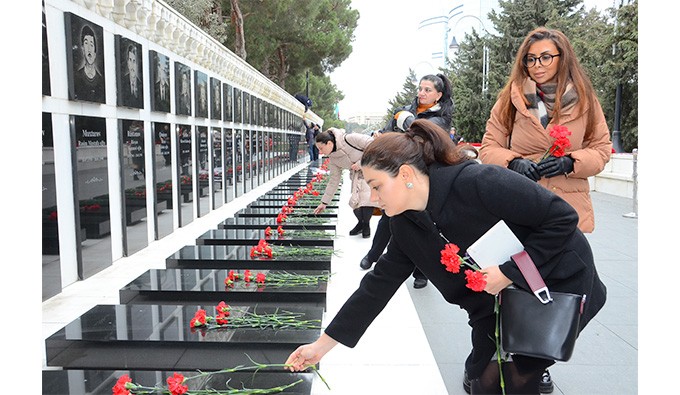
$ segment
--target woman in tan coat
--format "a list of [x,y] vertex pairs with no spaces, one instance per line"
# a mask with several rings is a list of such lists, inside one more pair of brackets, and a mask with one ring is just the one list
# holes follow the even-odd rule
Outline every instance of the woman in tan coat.
[[315,144],[321,154],[329,158],[329,166],[330,176],[320,203],[314,211],[315,215],[322,212],[330,202],[336,192],[341,180],[343,169],[349,169],[352,182],[352,195],[349,202],[359,223],[348,233],[352,235],[362,234],[363,238],[370,238],[370,220],[373,214],[373,210],[377,205],[370,201],[370,188],[363,178],[360,163],[364,149],[373,141],[373,137],[358,133],[347,133],[342,129],[331,128],[318,134],[315,139]]
[[[511,75],[492,109],[480,150],[479,158],[483,163],[500,165],[522,174],[563,198],[576,210],[579,218],[578,227],[584,234],[594,231],[594,215],[588,178],[601,172],[611,156],[612,145],[609,131],[602,109],[589,79],[579,62],[567,37],[560,31],[540,27],[529,33],[518,50]],[[566,127],[570,135],[566,136],[569,143],[561,147],[565,153],[546,155],[556,140],[551,134],[556,125]],[[551,376],[546,369],[539,384],[541,393],[550,393],[554,390]],[[468,388],[467,379],[464,387]]]
[[[480,160],[484,163],[500,165],[524,175],[560,196],[575,208],[579,216],[579,229],[587,233],[594,231],[594,216],[588,178],[601,172],[610,158],[612,147],[609,130],[601,107],[588,77],[581,66],[567,37],[559,31],[540,27],[529,33],[518,50],[510,78],[501,92],[488,120],[480,151]],[[566,147],[564,156],[552,155],[542,158],[556,140],[549,134],[556,124],[568,128],[570,146]]]

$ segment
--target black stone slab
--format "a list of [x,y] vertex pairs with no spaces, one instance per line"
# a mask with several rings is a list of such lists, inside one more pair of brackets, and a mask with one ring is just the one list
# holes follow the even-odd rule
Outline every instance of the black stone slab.
[[[179,304],[216,304],[223,300],[227,303],[266,306],[280,306],[287,304],[307,305],[326,308],[327,281],[321,279],[316,285],[272,284],[257,284],[254,280],[250,282],[243,281],[245,269],[212,270],[206,269],[150,269],[119,290],[120,304],[158,304],[162,303]],[[329,271],[311,271],[251,270],[252,277],[262,272],[266,275],[288,274],[292,275],[329,276]],[[230,285],[224,285],[231,270],[241,278]]]
[[[292,188],[287,188],[283,189],[279,188],[275,188],[265,193],[265,195],[272,196],[284,196],[288,197],[293,195],[294,193],[298,192],[299,189],[295,188],[291,189]],[[319,193],[318,197],[322,195],[325,188],[326,187],[317,190]],[[341,193],[337,192],[332,196],[336,199],[339,198],[340,194]],[[314,196],[316,195],[312,195],[310,196]]]
[[[181,374],[186,378],[197,376],[199,372],[195,370],[191,371],[127,370],[91,370],[75,369],[71,370],[42,370],[42,395],[111,395],[113,387],[121,376],[128,375],[134,384],[151,387],[158,385],[167,388],[167,378],[172,377],[175,372]],[[262,370],[254,374],[250,372],[216,373],[204,378],[189,380],[184,384],[192,391],[208,388],[225,391],[231,388],[241,389],[245,388],[256,389],[265,389],[288,385],[303,380],[293,386],[276,394],[295,395],[311,394],[315,373],[292,373],[274,368]]]
[[[277,208],[264,208],[260,209],[246,208],[240,210],[235,213],[234,216],[239,217],[277,217],[281,211],[281,207]],[[292,214],[288,214],[288,219],[293,219],[296,217],[328,218],[337,218],[337,213],[330,213],[325,211],[319,214],[313,214],[313,212],[293,212]]]
[[[215,305],[207,305],[129,304],[125,305],[97,305],[45,340],[47,366],[55,366],[67,369],[113,369],[176,370],[215,370],[241,365],[249,366],[251,362],[248,358],[265,363],[284,363],[288,356],[300,345],[316,340],[322,329],[263,329],[259,328],[206,330],[190,328],[190,322],[198,309],[205,309],[208,315],[215,316]],[[322,320],[323,308],[286,305],[285,310],[304,315],[299,319],[310,320]],[[232,317],[240,308],[259,314],[283,313],[280,308],[263,306],[232,306]]]
[[[310,255],[278,256],[268,259],[250,258],[251,245],[187,245],[166,258],[166,268],[211,269],[241,269],[262,270],[266,269],[287,270],[331,270],[331,256]],[[315,250],[321,249],[333,251],[333,247],[314,247]],[[296,247],[302,250],[309,247]]]
[[[259,209],[264,208],[270,208],[281,209],[284,205],[288,205],[286,200],[269,201],[263,201],[257,200],[253,202],[248,204],[245,208],[255,208]],[[301,209],[305,211],[314,210],[319,204],[302,204],[298,202],[291,206],[295,209]],[[337,205],[327,205],[324,212],[337,213],[338,207]]]
[[[335,232],[320,230],[312,231],[296,230],[286,229],[285,225],[281,225],[285,233],[281,236],[277,233],[276,228],[272,228],[272,235],[268,236],[265,235],[265,229],[213,229],[207,231],[196,239],[196,245],[257,245],[262,238],[272,245],[295,246],[333,246],[334,242]],[[306,233],[317,233],[321,232],[325,235],[313,236]]]
[[[267,226],[275,230],[280,224],[277,223],[275,218],[267,217],[232,217],[218,224],[218,229],[266,229]],[[317,224],[311,223],[307,224],[303,223],[295,223],[290,217],[282,226],[286,229],[319,230],[330,230],[335,231],[337,223],[337,219],[327,218],[328,222],[323,224]]]
[[[254,201],[257,202],[276,202],[282,205],[288,202],[289,195],[273,195],[265,194]],[[306,199],[302,198],[297,200],[296,205],[301,204],[309,206],[317,206],[321,200],[321,196],[315,196],[312,198],[308,198]],[[328,207],[337,206],[339,202],[339,198],[334,196],[329,203]]]

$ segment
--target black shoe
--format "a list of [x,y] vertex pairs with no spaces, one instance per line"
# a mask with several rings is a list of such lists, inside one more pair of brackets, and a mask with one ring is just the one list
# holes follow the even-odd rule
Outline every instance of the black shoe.
[[417,278],[414,280],[413,287],[416,289],[424,288],[428,284],[428,280],[426,279],[421,278]]
[[368,224],[364,226],[362,230],[362,237],[365,238],[369,238],[371,235],[370,224],[369,226]]
[[360,264],[360,268],[364,270],[366,270],[370,269],[372,265],[372,261],[367,257],[369,256],[366,256],[361,260]]
[[471,382],[467,374],[467,371],[464,371],[463,387],[466,393],[470,394],[471,392]]
[[539,389],[540,393],[545,394],[549,394],[553,392],[554,388],[554,386],[549,371],[546,369],[543,373],[539,385]]
[[360,220],[354,228],[349,231],[349,235],[352,236],[357,235],[362,232],[364,225]]

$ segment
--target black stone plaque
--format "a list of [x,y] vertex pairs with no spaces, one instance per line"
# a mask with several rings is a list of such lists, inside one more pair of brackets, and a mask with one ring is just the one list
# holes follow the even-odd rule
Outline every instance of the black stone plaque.
[[[238,211],[233,215],[237,217],[278,217],[281,212],[281,207],[276,208],[245,208]],[[305,218],[320,218],[322,219],[337,218],[337,213],[330,213],[326,211],[319,214],[315,214],[310,210],[306,210],[297,210],[293,213],[287,214],[288,219],[285,222],[303,222]]]
[[[128,375],[133,383],[151,387],[159,383],[167,389],[167,378],[173,376],[175,372],[181,374],[186,378],[197,376],[199,372],[195,370],[176,371],[140,370],[93,370],[73,369],[69,370],[42,370],[42,395],[111,395],[113,387],[121,376]],[[250,372],[218,373],[213,374],[203,379],[188,380],[184,384],[188,386],[190,392],[209,388],[219,391],[226,391],[233,388],[266,389],[289,385],[300,380],[300,382],[277,394],[292,395],[298,395],[311,394],[314,377],[314,373],[305,372],[299,373],[292,373],[274,368],[267,370],[261,370],[254,374]]]
[[[242,269],[261,270],[266,269],[289,270],[330,270],[333,247],[295,247],[300,254],[292,255],[275,256],[269,259],[255,258],[250,258],[251,245],[189,245],[182,248],[166,258],[166,268],[216,269]],[[309,253],[305,255],[305,249],[309,249]],[[318,251],[325,251],[325,254],[319,254]]]
[[67,54],[68,90],[70,100],[78,100],[102,103],[106,102],[104,57],[107,52],[104,43],[102,27],[75,14],[64,12]]
[[[189,269],[150,269],[119,290],[121,304],[157,304],[161,303],[180,304],[216,304],[223,300],[228,303],[264,306],[282,306],[287,304],[306,305],[326,308],[326,295],[328,271],[307,271],[257,270],[247,269],[252,281],[245,281],[246,269],[201,270]],[[296,283],[295,277],[307,276],[312,279],[321,278],[317,283],[311,281],[309,285]],[[258,284],[255,279],[260,272],[266,276],[263,284]],[[233,282],[228,281],[230,273],[239,276]],[[282,277],[291,277],[290,281],[274,281]],[[268,284],[267,277],[271,279]]]
[[[251,203],[246,206],[248,208],[281,208],[285,205],[289,205],[288,204],[287,200],[259,200],[259,199]],[[291,206],[295,209],[313,210],[317,207],[319,203],[315,204],[307,204],[296,202]],[[338,205],[327,205],[325,211],[332,213],[338,209]]]
[[266,229],[215,229],[207,231],[196,239],[196,244],[201,245],[257,245],[260,240],[266,240],[269,244],[285,246],[333,246],[335,234],[324,230],[317,230],[311,231],[286,229],[282,224],[283,235],[278,234],[277,228],[270,229],[270,235],[266,235]]
[[[265,229],[268,227],[275,229],[280,225],[276,222],[275,218],[267,217],[232,217],[218,224],[218,229]],[[337,220],[329,218],[327,223],[320,224],[312,223],[306,224],[287,221],[283,226],[287,229],[318,230],[328,230],[335,231]]]
[[[250,366],[250,359],[265,362],[284,363],[288,356],[300,345],[314,341],[319,337],[322,329],[264,329],[260,328],[214,329],[210,330],[190,328],[190,323],[198,309],[204,309],[209,316],[216,316],[215,305],[128,304],[130,305],[97,305],[45,340],[47,366],[58,366],[68,369],[91,369],[214,370],[241,365]],[[284,313],[283,310],[301,315],[297,320],[322,320],[323,308],[288,305],[284,308],[263,306],[232,306],[231,316],[252,313],[263,314]]]

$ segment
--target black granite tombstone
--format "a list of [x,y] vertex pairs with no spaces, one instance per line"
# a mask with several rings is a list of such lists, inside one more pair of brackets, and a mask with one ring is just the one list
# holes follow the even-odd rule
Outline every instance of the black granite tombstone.
[[[190,323],[199,309],[204,309],[208,316],[216,316],[215,305],[128,304],[124,305],[97,305],[49,337],[45,341],[47,366],[57,366],[66,369],[96,369],[195,370],[218,370],[240,365],[250,366],[250,359],[267,363],[284,363],[288,356],[299,346],[317,339],[321,331],[320,326],[323,309],[318,307],[287,305],[280,307],[258,306],[232,306],[228,325],[238,325],[238,317],[257,317],[256,322],[263,322],[265,316],[275,314],[277,318],[292,314],[296,316],[288,327],[277,329],[266,327],[231,328],[208,329],[191,327]],[[311,329],[304,325],[299,329],[293,328],[306,321],[310,323]]]
[[[119,290],[121,304],[156,304],[160,303],[181,304],[216,304],[221,302],[266,306],[279,306],[287,304],[307,305],[325,308],[327,286],[330,275],[329,271],[309,271],[255,270],[233,269],[214,270],[206,269],[150,269]],[[257,275],[263,274],[262,283],[257,283]],[[247,282],[245,276],[250,276]]]
[[295,254],[276,254],[271,258],[266,259],[250,256],[252,245],[187,245],[166,258],[166,268],[212,269],[241,269],[262,270],[266,269],[289,270],[331,270],[331,258],[334,253],[333,247],[326,246],[316,247],[281,247],[287,251],[291,251]]
[[[272,368],[268,370],[262,370],[254,374],[250,372],[214,372],[209,375],[198,378],[200,372],[196,371],[120,370],[93,370],[89,369],[55,370],[42,370],[42,395],[111,395],[113,387],[121,376],[126,375],[137,385],[152,387],[156,385],[167,390],[166,379],[178,373],[189,379],[185,383],[190,391],[194,391],[211,389],[225,393],[230,390],[239,389],[264,390],[279,387],[289,387],[279,391],[265,392],[287,395],[298,395],[311,394],[315,374],[310,372],[292,373],[279,369]],[[157,395],[162,392],[152,392]]]
[[294,222],[294,218],[288,220],[283,224],[277,223],[274,217],[232,217],[218,224],[218,229],[265,229],[268,227],[275,229],[280,225],[287,229],[318,230],[324,230],[335,231],[337,222],[336,219],[329,218],[327,222],[323,223],[298,223]]
[[271,229],[271,235],[267,235],[266,229],[215,229],[207,231],[196,239],[196,245],[257,245],[260,240],[264,240],[273,245],[294,246],[334,246],[335,233],[323,230],[313,230],[287,229],[283,223],[282,228],[283,235],[277,234],[277,228]]

